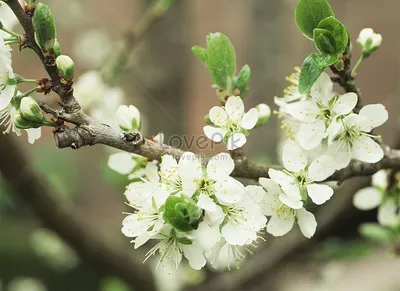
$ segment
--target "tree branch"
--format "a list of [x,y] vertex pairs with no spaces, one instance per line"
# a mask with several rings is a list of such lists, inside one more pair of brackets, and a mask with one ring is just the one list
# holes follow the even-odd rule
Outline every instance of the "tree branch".
[[[73,90],[70,86],[62,84],[56,66],[48,64],[42,52],[34,40],[34,31],[31,19],[20,5],[17,0],[8,0],[7,3],[17,16],[26,33],[26,39],[28,46],[37,53],[54,84],[53,90],[58,94],[62,102],[63,110],[55,112],[49,112],[59,119],[76,125],[75,129],[62,125],[55,130],[54,135],[56,145],[60,148],[72,147],[73,149],[77,149],[83,146],[101,144],[144,156],[151,160],[160,160],[163,155],[168,154],[172,155],[176,158],[180,157],[183,151],[179,149],[166,145],[160,145],[148,139],[145,139],[140,133],[136,133],[137,141],[133,141],[126,137],[126,134],[114,131],[110,126],[101,123],[92,119],[84,113],[73,95]],[[400,169],[400,152],[392,150],[385,146],[384,147],[386,155],[379,163],[372,164],[354,161],[347,167],[337,172],[327,180],[334,181],[342,181],[351,177],[371,175],[381,169]],[[247,178],[256,180],[261,177],[268,177],[269,166],[253,162],[247,159],[236,159],[233,176]],[[360,91],[355,85],[355,81],[349,72],[350,60],[345,59],[345,71],[337,72],[340,79],[340,85],[348,92],[355,92],[361,97]]]
[[105,242],[103,238],[92,232],[83,221],[79,221],[72,215],[68,209],[64,208],[64,204],[56,199],[55,190],[51,188],[49,184],[31,168],[30,164],[16,141],[11,136],[0,135],[0,151],[2,154],[2,160],[0,164],[0,170],[3,176],[18,198],[28,204],[35,213],[41,220],[45,226],[53,230],[71,246],[75,249],[81,258],[90,262],[106,275],[111,274],[121,278],[137,290],[155,290],[151,271],[145,266],[128,258],[125,252],[121,252],[111,244]]

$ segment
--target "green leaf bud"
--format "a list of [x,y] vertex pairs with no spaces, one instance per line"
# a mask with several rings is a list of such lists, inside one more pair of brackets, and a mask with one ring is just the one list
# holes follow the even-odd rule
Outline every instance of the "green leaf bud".
[[53,52],[56,39],[56,31],[55,20],[53,15],[49,7],[41,2],[36,5],[35,11],[33,17],[33,24],[35,31],[35,38],[36,42],[41,49],[46,53],[48,52],[52,53]]
[[74,77],[74,69],[75,69],[73,60],[68,56],[64,55],[61,55],[57,57],[56,61],[56,65],[63,79],[62,81],[65,81],[65,83],[71,82]]

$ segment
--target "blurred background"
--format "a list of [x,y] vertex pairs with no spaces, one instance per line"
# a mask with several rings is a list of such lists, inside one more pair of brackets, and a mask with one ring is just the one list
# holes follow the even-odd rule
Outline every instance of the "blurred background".
[[[230,38],[236,50],[238,67],[248,63],[252,70],[251,87],[244,103],[248,109],[260,103],[267,103],[274,109],[273,96],[283,96],[283,89],[289,84],[285,80],[314,48],[312,43],[303,37],[296,27],[293,14],[297,0],[177,0],[161,20],[151,26],[144,37],[134,47],[125,72],[112,80],[112,86],[123,89],[125,97],[120,104],[134,104],[143,115],[144,133],[148,136],[164,131],[166,144],[173,136],[180,135],[190,137],[203,135],[204,116],[211,107],[218,104],[207,69],[192,54],[189,48],[193,45],[204,46],[207,33],[221,31]],[[154,273],[154,279],[159,290],[173,291],[188,287],[194,290],[245,290],[396,291],[400,290],[400,260],[390,255],[384,245],[374,243],[359,236],[358,227],[364,221],[376,221],[376,211],[362,212],[355,209],[350,202],[355,191],[369,184],[368,179],[353,179],[346,182],[337,192],[332,200],[319,209],[317,235],[310,240],[304,239],[295,228],[287,237],[273,239],[270,235],[246,261],[239,270],[218,274],[208,269],[197,272],[183,266],[178,274]],[[0,173],[0,290],[21,291],[75,291],[93,290],[110,291],[141,290],[86,258],[81,258],[73,247],[33,213],[30,206]],[[107,160],[112,151],[101,146],[87,147],[74,151],[69,149],[59,150],[54,145],[51,130],[46,129],[35,145],[29,145],[25,137],[5,136],[17,141],[30,162],[25,165],[37,172],[59,204],[102,240],[138,262],[142,262],[144,249],[136,251],[120,231],[124,211],[128,211],[123,194],[128,179],[107,167]],[[388,145],[399,146],[400,110],[400,39],[398,19],[400,0],[336,0],[331,2],[337,18],[348,27],[354,44],[354,59],[360,55],[354,41],[362,28],[369,27],[382,34],[384,41],[378,52],[364,63],[358,73],[357,82],[363,93],[364,103],[383,103],[390,112],[389,121],[377,130]],[[66,1],[45,1],[53,11],[56,19],[58,38],[64,53],[71,56],[76,63],[76,79],[88,70],[98,70],[120,48],[125,34],[134,28],[151,2],[146,0],[116,0],[111,2],[91,0],[70,0]],[[279,120],[272,116],[268,125],[254,130],[245,148],[249,156],[260,161],[276,163],[279,140]],[[28,78],[40,78],[46,75],[36,55],[30,50],[17,51],[16,47],[13,51],[14,71]],[[57,97],[53,94],[36,97],[56,106]],[[97,104],[97,108],[111,108],[105,95]],[[155,264],[151,263],[139,264],[140,268],[155,270]],[[222,147],[209,146],[204,152],[222,151]],[[183,145],[184,149],[199,152],[194,146]],[[8,153],[2,151],[0,164]]]

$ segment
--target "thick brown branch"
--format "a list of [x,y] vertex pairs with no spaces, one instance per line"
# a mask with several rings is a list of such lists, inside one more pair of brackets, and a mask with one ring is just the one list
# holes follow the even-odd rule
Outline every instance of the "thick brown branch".
[[86,226],[84,222],[78,221],[64,205],[61,201],[57,201],[55,191],[45,179],[33,171],[29,162],[20,148],[18,143],[11,137],[0,134],[0,149],[1,157],[0,170],[3,176],[19,199],[28,204],[38,217],[42,220],[43,224],[56,232],[72,247],[77,251],[81,258],[90,262],[97,268],[106,275],[111,274],[120,277],[137,290],[155,290],[153,283],[152,275],[149,269],[145,266],[128,258],[125,253],[104,241],[102,237],[97,234],[92,232],[90,227]]

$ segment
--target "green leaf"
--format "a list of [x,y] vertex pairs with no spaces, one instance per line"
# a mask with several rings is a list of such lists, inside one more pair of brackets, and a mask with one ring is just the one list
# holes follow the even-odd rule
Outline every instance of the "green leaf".
[[392,235],[390,230],[378,224],[374,223],[363,223],[359,228],[360,233],[365,237],[371,240],[379,242],[391,242]]
[[316,81],[323,71],[317,64],[314,60],[312,56],[308,56],[303,63],[300,75],[299,84],[299,92],[303,94],[308,93],[313,85]]
[[207,36],[207,49],[206,51],[207,59],[206,63],[210,73],[212,81],[221,88],[228,89],[229,85],[229,79],[231,83],[236,72],[236,55],[233,46],[228,38],[224,34],[220,33],[212,33]]
[[323,54],[319,55],[315,54],[312,54],[311,56],[317,65],[321,70],[323,70],[327,67],[332,65],[336,63],[339,57],[339,55],[335,54]]
[[206,49],[203,48],[199,46],[192,46],[191,50],[197,59],[205,63],[207,62],[207,58]]
[[334,37],[332,33],[325,29],[321,29],[317,28],[315,29],[314,30],[314,41],[317,48],[321,53],[326,54],[332,54],[336,52],[336,42]]
[[249,66],[247,65],[248,64],[244,65],[239,73],[236,83],[236,88],[239,89],[241,98],[243,98],[246,94],[249,88],[249,82],[251,74],[251,70]]
[[322,20],[318,25],[318,29],[323,29],[328,31],[333,35],[335,42],[335,50],[334,52],[338,54],[343,54],[347,47],[349,42],[349,35],[347,30],[345,26],[338,20],[334,17],[329,17],[327,18]]
[[296,23],[298,27],[303,34],[310,39],[313,39],[313,32],[315,28],[317,28],[320,21],[326,18],[334,15],[332,9],[327,0],[299,0],[299,1],[296,7],[295,13]]

